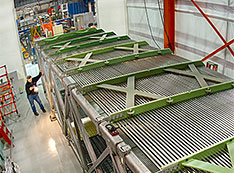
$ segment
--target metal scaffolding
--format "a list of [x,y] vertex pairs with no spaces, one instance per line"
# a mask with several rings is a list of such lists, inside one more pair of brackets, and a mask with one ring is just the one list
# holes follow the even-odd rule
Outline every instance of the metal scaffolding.
[[85,172],[145,172],[166,172],[174,170],[185,172],[218,172],[222,171],[231,172],[233,163],[234,111],[234,82],[229,78],[205,67],[202,61],[189,61],[183,58],[173,55],[170,49],[156,50],[143,41],[139,42],[133,41],[127,36],[118,36],[111,32],[106,32],[100,29],[91,28],[87,30],[78,31],[37,41],[35,45],[40,67],[43,71],[43,85],[51,107],[54,111],[56,117],[79,160]]

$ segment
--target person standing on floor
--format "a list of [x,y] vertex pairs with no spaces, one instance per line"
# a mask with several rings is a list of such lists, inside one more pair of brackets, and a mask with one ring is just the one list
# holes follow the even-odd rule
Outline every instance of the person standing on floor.
[[32,110],[34,114],[34,115],[38,116],[40,114],[36,111],[36,107],[34,103],[34,100],[38,103],[42,111],[45,113],[46,111],[42,103],[41,102],[41,101],[38,94],[38,88],[36,84],[39,79],[40,79],[40,78],[42,74],[40,69],[39,75],[35,77],[32,78],[32,76],[27,76],[27,84],[26,82],[25,87],[27,95],[28,100],[31,106]]

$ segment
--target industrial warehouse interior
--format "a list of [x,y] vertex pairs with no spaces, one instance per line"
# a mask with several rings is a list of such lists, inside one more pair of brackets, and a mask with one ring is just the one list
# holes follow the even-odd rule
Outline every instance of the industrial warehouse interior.
[[0,172],[7,173],[165,173],[234,173],[234,31],[234,0],[69,0],[1,0],[0,11],[0,125]]

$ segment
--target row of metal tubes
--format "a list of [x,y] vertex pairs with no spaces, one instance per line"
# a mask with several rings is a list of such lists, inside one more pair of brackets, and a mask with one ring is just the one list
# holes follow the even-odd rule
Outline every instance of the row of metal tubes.
[[[119,102],[121,107],[121,103],[122,105],[122,109],[126,108],[125,107],[126,97],[122,96],[124,95],[117,94],[119,95],[115,94],[115,91],[108,90],[110,91],[107,92],[114,93],[109,95],[108,95],[104,89],[101,89],[97,91],[97,93],[96,91],[94,95],[98,94],[97,95],[98,100],[99,100],[101,95],[101,99],[102,98],[107,100],[104,100],[108,102],[108,108],[111,110],[107,112],[110,113],[120,110],[117,108],[116,108],[112,101],[107,98],[111,96],[110,95],[112,96],[112,99],[114,94],[116,97],[114,97],[117,103]],[[106,107],[107,103],[106,105],[106,102],[103,102],[104,107]],[[110,104],[111,106],[112,109],[110,109]],[[114,106],[114,110],[113,108]],[[123,103],[125,104],[122,104]]]
[[[133,138],[130,138],[136,145],[137,143],[139,148],[142,152],[143,150],[145,154],[148,158],[152,158],[152,152],[144,145],[145,141],[141,141],[135,136],[137,135],[133,135],[133,136],[130,134],[135,134],[135,130],[134,132],[131,128],[128,128],[124,126],[121,127],[123,128],[121,128],[128,137],[129,137],[129,136]],[[151,161],[152,161],[154,165],[158,167],[159,170],[161,167],[158,163],[151,159]]]
[[[185,126],[186,124],[185,128],[187,126],[188,129],[191,129],[191,127],[194,127],[188,122],[183,121],[183,119],[179,120],[178,118],[177,121],[177,122],[182,125],[183,125],[183,122]],[[199,136],[202,135],[199,131],[198,129],[193,129],[193,133],[194,131],[195,133],[194,135],[198,138],[196,139],[201,139],[203,138],[204,140],[205,136]],[[180,111],[182,110],[178,109],[177,109],[172,106],[170,108],[172,109],[170,110],[179,114],[176,115],[180,114]],[[205,144],[210,144],[205,141],[203,143],[197,142],[196,143],[203,147],[204,147],[206,146],[202,144],[204,143]],[[211,130],[209,128],[208,130],[207,128],[206,133]],[[195,115],[194,117],[195,119],[199,120]],[[167,113],[165,109],[162,109],[161,111],[165,110],[165,113]],[[205,120],[207,119],[205,118],[202,120],[206,122]],[[173,111],[174,110],[176,111]]]
[[[159,164],[158,167],[160,168]],[[141,144],[141,142],[138,143]],[[151,153],[151,151],[148,152]],[[143,140],[146,141],[148,140]],[[164,158],[163,156],[162,158]],[[131,136],[131,135],[130,134],[130,136]],[[161,164],[161,166],[162,166],[162,165]]]
[[225,93],[225,98],[229,100],[230,101],[232,101],[233,96],[231,95],[234,95],[234,94],[233,90],[227,90]]
[[[154,126],[150,126],[150,128],[154,128]],[[172,144],[173,147],[176,147],[174,146],[176,145]],[[170,143],[170,140],[166,141]],[[178,150],[176,151],[179,151],[181,150],[181,148]],[[180,158],[184,156],[183,155],[181,156],[180,157]],[[138,119],[137,117],[136,119]],[[144,123],[143,121],[142,123]],[[140,119],[140,118],[139,117],[139,119]],[[150,122],[150,121],[149,120],[149,122]],[[177,154],[178,154],[178,153],[177,152]],[[178,158],[177,157],[177,159],[178,159]]]
[[[225,110],[222,111],[225,111],[225,116],[224,113],[224,112],[221,111],[219,106],[218,104],[216,109],[216,107],[210,107],[210,109],[206,109],[209,111],[211,108],[214,112],[217,111],[216,115],[218,112],[219,116],[219,118],[220,117],[225,120],[225,119],[229,117],[230,118],[232,118],[231,114],[229,114],[231,115],[227,114],[226,108],[225,106]],[[228,124],[221,124],[218,126],[222,126],[227,127],[227,125],[230,125],[229,127],[233,128],[232,124],[230,124],[228,121]],[[214,114],[209,114],[212,115]],[[219,115],[224,115],[222,116]]]
[[[117,68],[115,66],[113,66],[112,70],[114,69],[114,70],[117,70],[118,72],[123,73],[123,71],[118,69],[118,67]],[[132,64],[134,67],[132,69],[136,69],[137,67],[136,64]],[[126,68],[129,71],[129,66],[128,66],[128,68]],[[117,75],[117,73],[115,73],[115,77]],[[148,67],[144,67],[144,68],[148,68]],[[110,76],[106,76],[110,78]],[[138,65],[138,67],[140,66]],[[100,81],[99,79],[98,81]],[[129,64],[128,64],[129,65]]]
[[[139,89],[142,88],[142,91],[144,91],[145,88],[157,88],[157,90],[156,89],[154,93],[160,94],[160,92],[158,92],[158,90],[159,88],[157,88],[157,87],[160,87],[160,86],[158,86],[157,84],[154,83],[154,81],[153,81],[154,79],[151,78],[148,78],[149,80],[148,81],[144,81],[145,83],[138,84],[143,81],[136,81],[136,84]],[[162,89],[165,89],[163,87],[161,87],[161,92],[165,92],[165,91],[162,91]],[[161,95],[168,95],[164,93],[164,94]],[[155,84],[157,87],[154,87]],[[157,80],[156,78],[155,80]],[[191,81],[190,81],[191,84]],[[151,85],[149,86],[149,85]],[[148,92],[146,91],[146,92]],[[181,81],[182,82],[182,81]],[[147,86],[147,87],[146,87]],[[153,86],[153,87],[152,86]]]
[[[97,56],[96,54],[94,59],[93,55],[91,59],[104,60],[109,58],[107,57],[103,58],[103,57],[98,54]],[[58,66],[61,66],[63,70],[67,70],[65,68],[65,64],[67,64],[67,62],[61,64]],[[119,53],[115,56],[118,57],[126,55],[127,54]],[[113,58],[114,58],[114,57],[113,56]]]
[[[114,102],[111,102],[108,98],[108,94],[107,96],[105,92],[104,89],[102,89],[98,91],[98,94],[102,96],[102,98],[106,98],[105,102],[104,103],[105,106],[107,101],[109,106],[110,104],[112,108],[111,111],[113,112],[123,109],[127,108],[125,107],[126,103],[125,105],[126,101],[126,97],[121,97],[121,95],[119,94],[115,96],[117,96],[119,96],[117,98],[115,97],[115,101],[118,103],[119,101],[121,107],[121,103],[125,103],[123,104],[121,109],[119,109],[115,106],[117,105],[112,103]],[[111,90],[109,92],[113,93],[115,92]],[[113,108],[114,106],[114,110]]]
[[[220,165],[229,167],[230,169],[232,166],[230,160],[228,159],[229,157],[225,151],[221,152],[223,153],[216,153],[208,158],[204,159],[204,161],[208,161],[207,162],[215,164],[220,163]],[[220,161],[222,162],[219,162]]]
[[[111,75],[107,76],[107,74],[104,74],[101,70],[99,71],[95,70],[91,70],[88,72],[84,72],[80,74],[78,75],[80,76],[72,75],[78,79],[79,82],[80,79],[79,78],[81,77],[85,80],[82,80],[82,84],[81,86],[89,85],[89,84],[101,81],[106,80],[106,78],[110,78],[111,76],[113,77],[114,75],[113,74],[117,72],[113,72],[113,70]],[[98,73],[99,75],[96,74]]]
[[[166,163],[159,165],[161,166],[167,164],[168,164],[168,162]],[[143,133],[146,135],[148,133]],[[170,140],[165,140],[168,142]],[[161,157],[164,158],[165,158],[165,156]],[[149,140],[145,140],[143,141],[147,141]],[[153,128],[154,130],[155,130],[155,128]],[[158,132],[158,129],[156,129],[157,130]],[[152,161],[152,156],[151,159]],[[152,128],[151,129],[152,131]],[[130,134],[130,136],[131,136],[131,135]],[[147,137],[146,136],[146,138],[147,138]],[[152,139],[151,138],[151,140],[152,140]],[[153,140],[154,140],[154,139],[153,138]],[[151,154],[151,151],[150,152]]]
[[[217,98],[213,98],[214,101],[218,103],[220,102],[220,100],[224,98],[226,101],[227,99],[227,101],[223,103],[226,108],[231,107],[227,104],[226,103],[232,104],[230,103],[234,104],[234,103],[231,98],[227,98],[230,97],[230,94],[233,98],[234,94],[233,93],[229,93],[225,95],[221,95],[217,93],[214,95],[218,95],[218,97]],[[233,105],[230,106],[233,107]],[[209,105],[212,106],[214,105]]]
[[95,94],[91,93],[87,94],[91,97],[89,98],[93,98],[92,99],[105,113],[110,114],[109,110],[104,106],[103,107],[103,102],[102,104],[101,99],[96,99],[97,97]]
[[[155,93],[163,95],[171,95],[173,94],[170,89],[170,92],[168,88],[166,91],[166,89],[162,87],[157,84],[156,85],[153,81],[153,79],[149,79],[148,81],[145,81],[145,83],[140,83],[142,84],[138,85],[139,90],[141,87],[143,91],[145,88],[149,88],[151,87],[153,92]],[[163,84],[165,84],[164,82]],[[155,91],[154,89],[155,87]]]
[[[147,147],[150,148],[151,148],[152,156],[153,154],[154,158],[158,158],[159,159],[156,159],[161,161],[161,166],[178,159],[178,157],[176,157],[170,148],[166,146],[164,147],[162,147],[162,141],[156,134],[152,139],[151,136],[153,132],[150,131],[153,129],[148,129],[144,127],[144,128],[140,125],[136,125],[142,123],[143,122],[130,121],[129,120],[127,124],[134,127],[134,126],[138,126],[138,128],[135,132],[135,135],[137,132],[137,136],[139,136],[141,140],[144,140]],[[164,150],[168,150],[169,151],[166,155]],[[155,149],[157,148],[158,150]],[[139,133],[138,131],[139,129]]]
[[[153,125],[154,120],[150,119],[146,120],[148,119],[144,117],[137,117],[132,121],[136,121],[135,120],[139,123],[145,123],[149,128],[150,129],[154,131],[161,131],[159,132],[164,133],[167,134],[158,126],[157,128],[154,123]],[[177,143],[170,142],[173,140],[167,140],[169,139],[165,137],[167,136],[161,136],[157,134],[156,135],[158,139],[159,137],[160,141],[166,141],[171,145],[169,146],[173,146],[173,150],[174,149],[178,152],[177,154],[174,150],[174,153],[176,153],[176,159],[177,159],[184,156],[184,154],[179,151],[183,151],[183,150],[182,146],[177,145]],[[153,132],[151,132],[150,133],[153,137]],[[189,154],[187,151],[186,154]],[[172,152],[172,149],[168,149],[171,150]],[[145,122],[147,121],[148,123]]]
[[[112,70],[111,76],[109,75],[104,75],[107,77],[102,80],[104,80],[107,78],[111,78],[109,77],[113,76],[114,73],[114,76],[117,76],[119,72],[119,75],[122,75],[123,73],[124,72],[120,70],[115,68],[115,66],[113,66],[113,68],[109,71],[107,72],[110,72]],[[97,81],[101,81],[101,80],[97,80]],[[129,66],[128,69],[129,71]],[[101,73],[104,74],[106,73]],[[135,66],[134,68],[136,68]],[[127,69],[127,68],[126,67],[126,69]]]
[[[224,119],[225,119],[231,115],[227,116],[227,114],[219,114],[219,118],[222,117]],[[221,124],[225,127],[227,127],[227,125],[230,125],[228,127],[233,127],[233,126],[232,122],[230,122],[227,124]],[[216,122],[217,125],[218,122],[213,121],[213,119],[209,119],[213,122],[214,122],[212,125],[213,127]],[[205,112],[210,115],[213,115],[209,113],[211,112],[210,111]],[[190,101],[193,103],[194,103],[194,101]],[[215,102],[215,101],[214,100],[214,102]],[[195,103],[196,105],[196,102]],[[198,110],[199,110],[199,109],[198,108]],[[201,111],[201,113],[202,113],[202,112]],[[220,115],[221,115],[222,116],[220,116]],[[219,126],[220,126],[220,125],[219,124]],[[230,129],[230,131],[231,131],[231,130]],[[225,130],[225,132],[226,132],[226,131]]]
[[[206,130],[206,133],[209,132],[209,134],[212,134],[214,131],[209,128]],[[195,113],[193,117],[193,118],[197,120],[201,120],[201,119],[198,119],[196,115],[195,117]],[[203,121],[208,122],[209,120],[208,118],[208,120],[205,118],[202,119]],[[194,129],[197,131],[199,137],[200,133],[201,134],[198,129]],[[189,125],[189,127],[193,127],[193,126],[188,123]],[[213,128],[215,126],[212,125],[209,127]],[[221,140],[219,137],[218,140]],[[171,108],[174,109],[174,107]],[[213,122],[216,123],[218,122]],[[202,111],[201,113],[203,113]],[[216,138],[215,136],[214,138]],[[189,110],[189,107],[188,108]]]

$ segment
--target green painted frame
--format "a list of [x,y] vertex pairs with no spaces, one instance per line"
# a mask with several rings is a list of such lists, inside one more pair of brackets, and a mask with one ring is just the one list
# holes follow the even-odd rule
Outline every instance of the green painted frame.
[[203,62],[199,60],[200,61],[191,61],[180,63],[164,66],[153,68],[128,74],[113,78],[103,81],[99,82],[84,86],[81,90],[83,93],[84,94],[91,91],[96,90],[98,89],[97,85],[104,84],[116,84],[121,83],[127,81],[127,78],[130,76],[135,76],[136,80],[137,79],[154,75],[156,75],[160,74],[165,73],[164,69],[171,68],[179,69],[183,69],[187,68],[189,64],[193,64],[196,66],[204,66]]
[[49,54],[50,57],[58,55],[64,53],[76,50],[90,47],[95,46],[97,46],[103,44],[110,43],[118,41],[130,39],[127,35],[123,35],[125,36],[111,37],[113,38],[107,38],[104,40],[100,40],[91,42],[78,45],[69,47],[70,48],[61,49],[63,50],[58,50],[54,53],[53,54]]
[[113,32],[102,32],[104,33],[100,33],[96,34],[83,37],[82,37],[75,39],[66,41],[51,45],[47,48],[43,50],[46,51],[52,49],[54,49],[56,45],[57,46],[61,46],[65,45],[65,44],[70,42],[70,44],[80,43],[81,42],[93,39],[94,40],[96,40],[91,37],[96,37],[101,36],[105,34],[108,36],[110,36],[117,35]]
[[227,82],[210,86],[197,89],[182,93],[156,100],[140,105],[136,106],[114,113],[110,114],[109,117],[108,117],[104,119],[113,123],[114,122],[115,122],[138,115],[139,114],[152,110],[157,109],[161,107],[168,106],[177,103],[185,101],[199,97],[204,96],[218,92],[234,88],[234,81],[229,81],[231,82]]
[[[183,158],[170,164],[165,166],[161,168],[162,170],[163,171],[168,172],[166,171],[175,172],[182,171],[184,167],[189,167],[205,171],[216,173],[233,173],[234,171],[234,137],[230,137],[230,138],[224,140],[220,142],[202,150],[196,153],[189,156]],[[210,156],[216,153],[226,148],[227,148],[229,153],[230,159],[232,164],[232,168],[228,168],[220,166],[206,162],[202,161],[201,160]]]
[[56,59],[55,62],[56,60],[56,65],[66,62],[66,59],[73,58],[84,58],[88,53],[92,53],[92,55],[95,55],[104,53],[111,52],[115,51],[115,47],[121,47],[119,46],[126,47],[131,47],[135,44],[138,43],[140,47],[141,46],[147,45],[149,44],[145,41],[141,41],[139,42],[133,42],[122,44],[117,45],[109,47],[93,50],[81,53],[66,57]]
[[124,62],[133,60],[145,58],[160,55],[170,54],[173,52],[169,49],[165,49],[161,50],[156,50],[150,51],[150,50],[146,52],[135,54],[128,55],[114,58],[105,60],[98,62],[91,63],[81,67],[77,67],[72,69],[70,69],[67,71],[65,71],[67,75],[72,75],[85,71],[98,68],[105,66],[107,66]]
[[[110,114],[108,117],[104,118],[106,121],[110,121],[111,123],[119,121],[148,111],[173,104],[191,99],[222,91],[229,89],[232,89],[234,86],[234,81],[230,81],[214,85],[200,88],[186,92],[155,100],[147,103],[122,110],[121,111]],[[82,94],[86,94],[89,92],[99,89],[98,85],[105,84],[116,84],[121,83],[127,81],[128,77],[133,76],[137,79],[149,76],[163,74],[161,73],[166,73],[166,69],[171,69],[169,68],[178,69],[184,69],[188,67],[192,64],[196,66],[204,66],[203,62],[199,60],[200,61],[191,61],[175,64],[164,66],[159,67],[141,71],[139,72],[132,73],[118,77],[113,78],[100,82],[85,86],[83,88],[79,88],[82,93]]]
[[81,30],[73,32],[67,33],[61,35],[55,36],[48,38],[38,41],[37,41],[39,46],[43,46],[51,44],[58,42],[63,41],[74,38],[83,36],[88,35],[90,35],[96,33],[104,32],[105,31],[101,29],[92,28],[85,30]]

